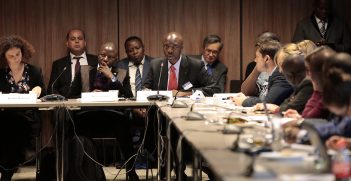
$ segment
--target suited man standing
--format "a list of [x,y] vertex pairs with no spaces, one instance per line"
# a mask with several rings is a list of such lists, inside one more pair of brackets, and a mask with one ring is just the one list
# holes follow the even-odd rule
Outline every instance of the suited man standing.
[[[89,73],[89,85],[93,84],[95,76],[95,72],[91,70],[96,69],[98,62],[97,56],[86,53],[86,40],[85,34],[83,30],[77,29],[72,29],[67,33],[66,38],[66,44],[68,51],[68,55],[57,60],[53,62],[51,74],[49,83],[48,88],[48,93],[54,93],[62,95],[68,98],[75,98],[80,97],[82,88],[80,72],[81,66],[86,65],[90,66]],[[60,75],[63,71],[63,73],[60,77]],[[54,83],[55,79],[57,81]]]
[[[201,90],[206,96],[211,96],[215,93],[220,92],[220,88],[216,86],[216,82],[209,76],[201,61],[181,54],[183,47],[183,37],[179,33],[175,32],[171,32],[166,35],[163,42],[163,50],[166,57],[159,58],[152,60],[150,70],[143,87],[147,89],[158,90],[172,90],[174,95],[180,90],[177,96],[185,96],[193,94],[188,90]],[[162,73],[161,71],[162,66]]]
[[206,37],[205,38],[203,42],[203,48],[202,55],[198,55],[193,57],[203,61],[205,65],[205,69],[207,70],[208,74],[212,76],[212,77],[216,83],[216,84],[220,89],[222,93],[225,91],[225,87],[227,76],[228,69],[219,59],[219,55],[223,47],[223,44],[220,37],[216,35],[210,35]]
[[351,52],[351,36],[350,31],[346,24],[342,21],[336,17],[332,16],[331,9],[331,0],[314,0],[314,10],[313,14],[309,17],[307,17],[298,23],[293,37],[292,42],[298,42],[304,40],[310,40],[314,42],[318,46],[327,45],[337,51]]
[[131,36],[126,39],[126,40],[124,44],[127,57],[118,62],[118,67],[121,67],[129,71],[131,88],[134,95],[135,98],[137,93],[135,92],[140,91],[150,69],[150,63],[153,58],[147,55],[145,55],[145,50],[143,42],[140,37],[135,36]]

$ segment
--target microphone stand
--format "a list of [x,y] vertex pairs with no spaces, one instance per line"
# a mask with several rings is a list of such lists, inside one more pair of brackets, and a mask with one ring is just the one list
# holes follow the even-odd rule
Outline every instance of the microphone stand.
[[164,64],[162,61],[160,65],[161,69],[160,67],[160,71],[157,87],[157,94],[148,96],[147,99],[150,101],[161,101],[169,99],[169,97],[164,95],[159,94],[160,81],[162,74],[162,72]]
[[57,81],[62,75],[66,70],[67,69],[66,65],[58,76],[53,82],[51,85],[51,94],[44,96],[41,98],[39,99],[43,102],[52,101],[62,101],[66,99],[65,97],[59,94],[55,94],[53,93],[54,91],[54,85]]

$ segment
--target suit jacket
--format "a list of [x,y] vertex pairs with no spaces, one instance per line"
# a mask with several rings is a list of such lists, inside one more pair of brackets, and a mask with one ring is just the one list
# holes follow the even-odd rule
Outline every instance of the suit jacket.
[[347,137],[351,137],[351,117],[345,117],[341,118],[337,117],[338,118],[335,118],[329,122],[324,124],[318,125],[316,125],[316,128],[319,134],[323,141],[325,141],[329,138],[334,135],[337,135]]
[[289,98],[285,99],[283,103],[280,106],[280,112],[285,111],[288,109],[294,109],[300,113],[303,111],[307,102],[310,98],[311,97],[313,92],[313,88],[311,80],[310,80],[306,78],[296,87],[293,93]]
[[[219,87],[220,88],[222,93],[225,91],[225,84],[226,84],[228,68],[221,62],[218,59],[214,61],[212,65],[212,77],[216,83],[217,87]],[[200,60],[202,59],[202,55],[197,55],[192,57]]]
[[[197,59],[192,58],[184,55],[182,55],[180,66],[178,81],[178,90],[184,90],[182,86],[189,82],[193,85],[192,89],[194,90],[198,89],[202,91],[206,96],[211,96],[215,93],[220,93],[220,88],[216,86],[216,82],[208,75],[206,70],[205,70],[203,62]],[[167,59],[163,57],[164,58],[158,58],[151,61],[151,67],[149,73],[143,86],[145,88],[155,90],[167,90],[168,76],[168,63]],[[160,75],[161,63],[163,63],[163,67]],[[160,77],[160,82],[158,88],[158,81]]]
[[[334,50],[340,51],[351,52],[351,36],[350,31],[346,24],[339,19],[335,17],[329,17],[328,20],[327,28],[325,36],[327,43],[330,47],[336,49]],[[322,36],[319,29],[314,15],[311,16],[306,18],[299,22],[297,26],[293,37],[292,42],[296,42],[304,40],[310,40],[314,42],[316,42],[322,39]]]
[[[48,92],[49,94],[53,93],[62,95],[66,97],[67,98],[77,98],[81,96],[82,85],[81,82],[80,76],[76,76],[72,83],[72,80],[71,82],[72,77],[71,72],[71,59],[69,54],[68,56],[64,57],[53,62],[51,74],[49,83],[48,88]],[[89,84],[91,88],[94,82],[98,60],[97,56],[89,54],[86,54],[88,65],[92,67],[91,68],[89,72]],[[56,78],[57,80],[52,87],[52,85],[55,80]],[[63,73],[59,78],[59,76],[63,71]],[[66,67],[66,70],[63,69]]]
[[[108,84],[107,89],[109,90],[101,90],[103,91],[114,90],[118,90],[119,96],[120,97],[122,97],[129,98],[133,96],[131,89],[129,73],[127,72],[129,71],[115,66],[112,66],[111,69],[112,74],[116,76],[117,77],[117,81],[115,82],[109,81]],[[95,80],[96,75],[99,73],[96,68],[90,71],[95,75],[94,78]],[[91,86],[91,90],[89,91],[93,91],[94,90],[94,86]]]
[[[268,90],[265,99],[266,99],[266,103],[270,103],[274,104],[279,105],[288,97],[290,96],[293,91],[293,87],[289,84],[283,75],[279,72],[278,68],[276,68],[271,75],[268,80]],[[262,100],[258,97],[249,97],[243,101],[242,106],[247,107],[253,106],[258,103],[262,102]]]
[[[147,55],[145,55],[145,58],[143,66],[142,80],[142,84],[144,83],[149,72],[150,68],[151,60],[154,58]],[[117,67],[127,69],[125,70],[129,70],[129,58],[127,57],[117,62]]]

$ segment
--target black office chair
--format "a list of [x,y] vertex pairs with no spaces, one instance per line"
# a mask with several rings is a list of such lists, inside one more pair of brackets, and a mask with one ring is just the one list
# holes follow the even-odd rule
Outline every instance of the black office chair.
[[230,92],[232,93],[236,93],[241,92],[241,87],[242,81],[240,80],[231,80],[230,83]]

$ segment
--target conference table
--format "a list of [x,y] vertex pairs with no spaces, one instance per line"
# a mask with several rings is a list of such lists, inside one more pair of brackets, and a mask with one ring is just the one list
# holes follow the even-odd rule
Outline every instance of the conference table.
[[67,115],[68,110],[79,110],[83,108],[86,109],[92,108],[91,109],[104,107],[105,108],[119,108],[142,107],[149,107],[155,104],[152,102],[144,101],[124,100],[126,99],[115,101],[101,101],[87,102],[80,99],[70,99],[62,101],[54,101],[42,102],[40,99],[35,102],[23,102],[25,103],[17,102],[13,103],[5,102],[0,102],[0,109],[4,110],[5,109],[37,109],[43,111],[49,111],[53,110],[59,112],[56,114],[61,114],[60,120],[55,120],[57,128],[56,135],[56,163],[56,168],[57,180],[61,181],[65,179],[63,177],[64,167],[63,163],[64,159],[64,149],[65,123],[67,118],[66,113]]
[[[156,104],[160,109],[160,111],[167,123],[174,126],[174,130],[178,132],[179,138],[185,140],[190,147],[193,153],[193,180],[199,180],[202,178],[201,173],[201,163],[205,162],[215,174],[216,179],[221,180],[238,180],[242,181],[251,180],[322,180],[334,180],[333,174],[327,173],[322,173],[316,167],[315,158],[311,152],[314,148],[311,146],[300,145],[294,144],[289,148],[284,149],[285,153],[289,154],[294,153],[294,156],[280,157],[272,157],[273,154],[258,154],[254,156],[238,151],[233,151],[233,145],[238,137],[237,134],[222,134],[224,124],[212,124],[210,120],[217,116],[212,114],[206,116],[206,111],[203,111],[205,115],[206,120],[187,120],[186,115],[191,109],[194,111],[194,106],[187,108],[172,108],[161,101]],[[166,172],[167,180],[171,180],[170,159],[171,155],[170,144],[165,147],[167,155],[166,159],[167,166]],[[222,107],[212,104],[207,106],[213,110],[218,110],[217,117],[223,117],[224,115],[233,114],[233,111],[227,111],[225,114]],[[172,149],[177,151],[178,156],[183,154],[181,148],[177,147]],[[170,141],[170,132],[171,126],[167,126],[167,136]],[[244,114],[236,112],[234,114],[242,115]],[[257,129],[248,129],[248,131],[254,131]],[[248,174],[251,170],[249,169],[253,169],[253,173]],[[181,146],[181,143],[176,146]]]
[[[253,157],[242,152],[232,151],[233,144],[237,138],[237,134],[222,134],[223,124],[214,124],[209,121],[217,115],[206,115],[206,120],[194,121],[187,120],[185,116],[194,107],[182,108],[173,108],[166,102],[155,102],[126,100],[120,101],[94,102],[83,102],[79,99],[70,99],[65,101],[49,102],[42,102],[38,100],[36,103],[18,103],[14,104],[4,103],[0,103],[0,109],[25,108],[33,108],[41,110],[60,110],[65,112],[68,110],[78,110],[83,108],[106,107],[120,108],[125,107],[141,107],[158,106],[161,118],[157,121],[166,121],[166,137],[171,140],[170,130],[172,125],[180,136],[181,139],[187,142],[191,149],[194,155],[193,166],[193,179],[197,180],[201,179],[201,165],[204,161],[214,173],[217,180],[282,180],[282,178],[298,178],[297,174],[309,174],[315,177],[330,178],[331,174],[320,174],[310,162],[291,160],[280,160],[261,158],[259,156]],[[169,146],[160,145],[161,135],[158,133],[158,155],[161,155],[161,148],[166,150],[167,176],[167,180],[171,180],[170,160],[171,154],[170,146],[170,141],[167,142]],[[63,180],[63,144],[57,144],[57,176],[57,180]],[[217,110],[218,117],[223,117],[224,114],[228,114],[223,107],[214,104],[208,106]],[[246,174],[248,170],[254,164],[255,171],[249,178]],[[63,131],[65,121],[57,120],[56,124],[62,124],[58,127]],[[178,154],[183,154],[181,148],[175,148]],[[63,142],[63,137],[58,139]],[[189,105],[194,104],[191,101]],[[57,135],[65,135],[63,133]],[[162,123],[158,122],[159,126]]]

